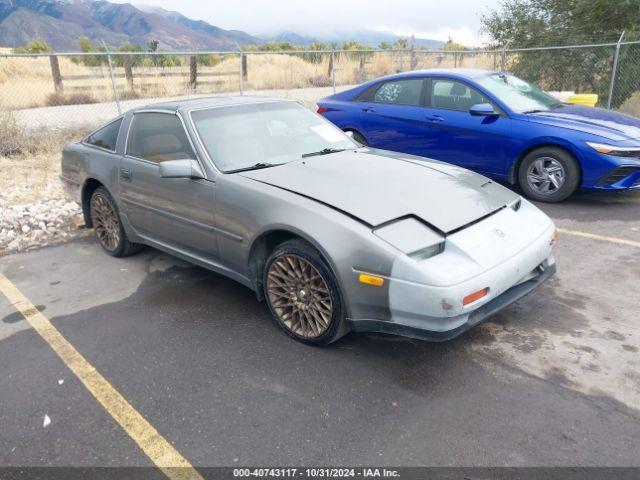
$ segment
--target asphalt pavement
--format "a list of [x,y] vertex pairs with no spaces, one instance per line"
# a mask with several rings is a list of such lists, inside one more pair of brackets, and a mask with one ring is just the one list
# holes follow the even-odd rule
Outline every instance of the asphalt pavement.
[[[37,308],[110,385],[194,466],[289,465],[518,466],[640,466],[640,326],[638,286],[640,282],[640,196],[640,192],[623,195],[581,194],[560,205],[541,205],[562,230],[556,249],[558,274],[539,290],[452,342],[432,343],[379,334],[351,334],[327,347],[309,347],[293,341],[278,329],[265,304],[257,301],[254,293],[229,279],[185,263],[150,248],[133,257],[118,260],[105,255],[92,238],[0,258],[0,272]],[[149,457],[6,297],[0,294],[0,466],[152,466]]]

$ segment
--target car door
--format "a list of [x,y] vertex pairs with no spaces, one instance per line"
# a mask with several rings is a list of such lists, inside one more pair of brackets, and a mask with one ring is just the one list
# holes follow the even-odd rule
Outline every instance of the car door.
[[404,78],[386,81],[369,90],[355,102],[355,108],[360,109],[357,113],[362,131],[371,147],[384,149],[413,154],[420,154],[423,149],[424,112],[422,107],[425,80],[421,78]]
[[[427,85],[426,104],[424,109],[427,128],[425,130],[425,154],[430,157],[458,165],[492,176],[505,176],[512,143],[512,121],[485,95],[467,83],[456,79],[433,77]],[[489,116],[474,116],[468,111],[472,106],[481,103],[492,103],[498,114]]]
[[217,257],[217,241],[214,222],[215,188],[214,182],[204,179],[174,178],[162,178],[159,171],[161,162],[169,160],[190,159],[198,160],[181,119],[176,112],[144,111],[134,113],[129,126],[124,156],[121,162],[119,174],[120,194],[125,214],[139,235],[174,249],[209,260]]

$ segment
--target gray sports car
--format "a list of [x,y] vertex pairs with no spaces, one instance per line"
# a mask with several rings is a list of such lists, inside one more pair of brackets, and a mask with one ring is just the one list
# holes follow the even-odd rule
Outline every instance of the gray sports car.
[[326,344],[351,331],[376,331],[442,341],[457,335],[536,288],[556,271],[552,251],[556,228],[547,216],[520,196],[482,176],[448,164],[419,157],[366,148],[316,114],[293,101],[243,96],[159,103],[128,112],[90,134],[80,142],[67,144],[62,155],[62,180],[82,205],[86,225],[93,228],[103,249],[112,256],[127,256],[149,245],[235,279],[264,298],[277,322],[289,336],[307,343]]

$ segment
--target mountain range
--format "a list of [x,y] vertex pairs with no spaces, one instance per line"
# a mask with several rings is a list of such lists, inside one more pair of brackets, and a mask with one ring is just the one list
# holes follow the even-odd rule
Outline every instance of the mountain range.
[[[93,43],[105,42],[113,48],[125,43],[146,45],[153,40],[159,41],[159,50],[236,50],[239,46],[258,45],[275,40],[306,46],[315,41],[334,42],[355,41],[376,47],[382,41],[392,43],[400,37],[391,34],[369,31],[363,31],[319,38],[294,32],[282,32],[258,37],[239,30],[225,30],[201,20],[192,20],[179,13],[148,5],[117,4],[104,0],[0,0],[0,47],[15,47],[27,45],[32,39],[44,40],[55,51],[77,51],[79,38],[85,36]],[[442,42],[426,39],[416,39],[416,45],[428,48],[441,46]]]

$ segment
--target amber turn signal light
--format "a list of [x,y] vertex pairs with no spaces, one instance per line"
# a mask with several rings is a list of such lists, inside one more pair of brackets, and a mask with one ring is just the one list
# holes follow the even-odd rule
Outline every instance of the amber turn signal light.
[[478,300],[484,297],[488,294],[489,290],[489,288],[487,287],[483,289],[470,294],[464,297],[462,302],[464,307],[465,306]]
[[380,287],[384,285],[384,278],[378,276],[367,274],[360,274],[359,276],[359,280],[361,283],[373,286]]

